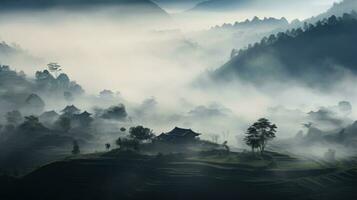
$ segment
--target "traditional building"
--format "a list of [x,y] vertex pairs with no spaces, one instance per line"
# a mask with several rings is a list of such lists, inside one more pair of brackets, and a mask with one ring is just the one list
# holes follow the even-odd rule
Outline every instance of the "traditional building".
[[76,107],[73,105],[69,106],[66,106],[61,112],[65,115],[72,115],[79,114],[80,112],[80,110]]
[[195,141],[200,134],[195,132],[190,129],[186,129],[175,127],[173,130],[167,133],[163,133],[156,138],[160,141],[173,142],[191,142]]

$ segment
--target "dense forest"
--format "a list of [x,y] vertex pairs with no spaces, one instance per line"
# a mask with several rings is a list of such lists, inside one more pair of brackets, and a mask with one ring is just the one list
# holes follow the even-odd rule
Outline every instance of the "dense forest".
[[330,18],[319,21],[315,24],[309,24],[305,23],[303,28],[293,29],[263,38],[260,43],[256,43],[247,47],[249,48],[232,53],[231,60],[213,73],[213,77],[217,80],[231,80],[240,77],[242,80],[258,84],[276,80],[280,81],[284,80],[295,81],[313,87],[327,88],[332,84],[326,84],[332,81],[336,82],[342,79],[346,73],[357,74],[357,60],[354,54],[357,48],[354,44],[357,40],[357,24],[356,13],[352,12],[341,17],[331,16]]

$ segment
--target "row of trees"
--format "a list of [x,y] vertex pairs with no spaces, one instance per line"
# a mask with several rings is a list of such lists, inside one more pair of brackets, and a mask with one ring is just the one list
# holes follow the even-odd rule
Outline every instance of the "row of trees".
[[[245,143],[252,148],[253,154],[257,148],[262,154],[263,154],[269,141],[276,137],[277,126],[269,121],[269,120],[265,118],[261,118],[247,129],[246,135],[244,139]],[[128,137],[121,137],[116,140],[116,144],[118,145],[120,149],[129,150],[139,150],[139,145],[148,141],[151,141],[156,137],[151,129],[139,126],[129,128],[129,133]],[[78,142],[74,140],[72,154],[79,154],[80,152]],[[228,148],[227,142],[223,142],[222,146],[229,151],[229,146]],[[108,142],[105,146],[106,150],[110,150],[111,145]],[[122,127],[120,130],[122,133],[126,132],[126,128]]]
[[[251,147],[253,152],[257,149],[262,153],[264,152],[269,141],[274,139],[276,136],[277,126],[269,121],[269,120],[265,118],[261,118],[247,129],[246,136],[244,140],[247,145]],[[138,150],[140,144],[146,141],[152,141],[155,137],[152,130],[148,128],[141,126],[138,126],[129,128],[129,136],[125,138],[118,138],[115,143],[122,149],[126,149]],[[223,143],[223,147],[229,150],[227,142]],[[108,151],[110,148],[110,144],[106,144],[105,146]],[[125,132],[127,130],[124,128],[120,128],[121,132]]]
[[[247,129],[246,136],[244,140],[247,145],[251,147],[253,152],[257,149],[262,153],[264,152],[269,141],[273,140],[276,136],[277,126],[269,121],[269,120],[265,118],[261,118]],[[115,142],[120,148],[127,149],[131,149],[138,150],[139,144],[148,141],[152,141],[155,136],[151,129],[139,126],[129,128],[129,136],[126,138],[120,138]],[[229,149],[226,141],[223,145],[224,147]],[[121,128],[122,133],[126,131],[125,128]],[[108,148],[108,144],[106,144],[107,150]]]

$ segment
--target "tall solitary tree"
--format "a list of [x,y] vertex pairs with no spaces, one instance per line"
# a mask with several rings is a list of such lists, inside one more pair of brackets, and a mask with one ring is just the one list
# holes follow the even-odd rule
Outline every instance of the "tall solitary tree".
[[72,154],[75,155],[76,155],[80,154],[80,149],[77,141],[75,140],[73,141],[73,145]]
[[152,131],[148,128],[146,128],[142,126],[137,126],[135,127],[131,127],[129,130],[130,137],[133,139],[141,141],[153,139],[152,138],[155,136]]
[[251,147],[253,152],[255,151],[254,150],[258,148],[262,154],[265,150],[266,146],[268,142],[276,137],[276,131],[277,127],[276,125],[271,123],[268,119],[264,118],[261,118],[251,126],[248,129],[246,133],[246,137],[244,139],[247,145]]
[[110,143],[106,143],[105,146],[106,150],[109,151],[111,147],[111,144]]

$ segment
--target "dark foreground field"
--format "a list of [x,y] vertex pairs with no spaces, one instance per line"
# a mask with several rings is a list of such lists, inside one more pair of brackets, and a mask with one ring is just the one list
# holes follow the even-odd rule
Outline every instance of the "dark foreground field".
[[330,164],[310,159],[299,159],[275,153],[270,153],[263,159],[253,157],[247,154],[231,153],[227,155],[216,152],[209,152],[192,155],[161,155],[153,156],[141,155],[130,152],[113,151],[109,153],[83,156],[49,164],[20,179],[15,179],[8,177],[1,177],[1,188],[0,192],[3,200],[9,199],[64,200],[75,200],[79,199],[92,200],[145,199],[235,199],[280,199],[289,200],[312,199],[321,200],[330,199],[353,200],[357,199],[355,188],[357,188],[357,163],[352,159],[347,162],[340,162],[336,164]]

